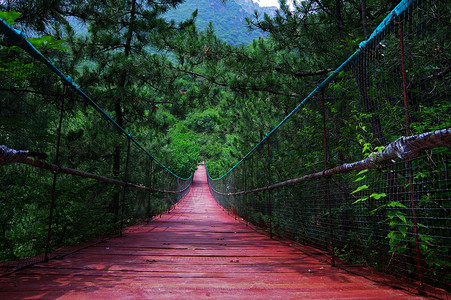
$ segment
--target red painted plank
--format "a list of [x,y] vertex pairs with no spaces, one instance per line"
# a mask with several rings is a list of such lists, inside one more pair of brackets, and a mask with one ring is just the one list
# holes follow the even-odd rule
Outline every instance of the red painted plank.
[[228,215],[214,200],[208,190],[205,167],[201,165],[194,178],[194,184],[187,196],[169,213],[156,218],[149,224],[140,224],[128,228],[122,238],[112,238],[69,255],[61,259],[35,265],[0,279],[0,299],[40,299],[44,298],[81,299],[140,299],[144,298],[211,299],[241,299],[245,298],[260,299],[327,299],[415,299],[420,297],[401,289],[394,289],[380,282],[390,282],[389,277],[373,276],[377,281],[371,280],[371,271],[364,270],[365,277],[354,275],[338,268],[329,266],[321,251],[298,245],[294,247],[277,240],[272,240],[260,232]]

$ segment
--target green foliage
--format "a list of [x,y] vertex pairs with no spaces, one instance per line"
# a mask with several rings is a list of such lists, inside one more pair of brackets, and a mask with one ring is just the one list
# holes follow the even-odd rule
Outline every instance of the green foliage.
[[208,110],[201,113],[195,113],[188,115],[184,123],[190,129],[195,132],[204,134],[209,134],[213,133],[216,124],[214,123],[213,118],[218,117],[218,113],[215,111],[211,109]]
[[168,146],[168,153],[170,157],[168,164],[174,172],[185,178],[189,177],[195,170],[197,166],[201,161],[201,147],[199,143],[199,138],[196,133],[188,131],[186,127],[182,124],[170,130],[171,141]]
[[56,50],[67,50],[70,48],[66,45],[66,41],[62,40],[58,40],[51,36],[42,36],[44,37],[34,38],[29,38],[28,41],[34,45],[32,46],[34,46],[41,51],[45,51],[49,49]]
[[7,24],[12,25],[16,24],[15,23],[15,20],[19,18],[21,15],[21,13],[20,12],[12,11],[5,11],[7,12],[0,11],[0,18],[4,20]]

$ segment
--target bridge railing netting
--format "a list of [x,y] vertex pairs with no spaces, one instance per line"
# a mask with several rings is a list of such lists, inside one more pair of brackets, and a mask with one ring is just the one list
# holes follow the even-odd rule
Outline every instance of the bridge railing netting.
[[[168,210],[187,193],[193,178],[181,178],[173,174],[144,149],[155,147],[153,136],[143,128],[139,130],[132,136],[96,109],[69,83],[63,81],[42,63],[18,47],[4,47],[0,53],[0,145],[4,145],[0,151],[0,276],[27,265],[63,255],[78,247],[63,248],[69,245],[80,245],[89,240],[101,241],[102,237],[122,233],[122,228],[151,218]],[[54,64],[63,64],[63,58]],[[131,120],[128,125],[134,129]]]
[[[450,126],[450,27],[442,25],[450,20],[450,3],[445,1],[402,1],[411,3],[403,14],[388,17],[386,25],[374,39],[361,47],[330,82],[320,85],[318,90],[275,130],[271,132],[228,173],[216,179],[209,178],[210,188],[217,201],[231,212],[265,229],[270,233],[322,249],[330,255],[331,263],[344,266],[345,262],[373,267],[405,279],[450,290],[451,242]],[[403,85],[403,68],[406,76]]]

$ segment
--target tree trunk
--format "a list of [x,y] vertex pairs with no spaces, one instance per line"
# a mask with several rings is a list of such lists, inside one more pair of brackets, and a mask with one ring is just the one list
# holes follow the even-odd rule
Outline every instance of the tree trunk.
[[[121,93],[116,99],[115,105],[114,110],[115,108],[116,123],[123,128],[123,114],[122,103],[125,96],[125,89],[127,77],[127,70],[124,69],[119,80],[118,85],[118,89]],[[136,11],[136,0],[133,0],[131,5],[130,18],[128,29],[126,42],[124,46],[124,52],[127,59],[131,54],[131,43],[133,35],[134,29],[134,23]],[[117,145],[114,149],[113,158],[113,173],[114,179],[119,179],[120,171],[121,150],[121,146]],[[113,209],[116,222],[119,215],[119,207],[120,193],[118,190],[113,197]]]
[[367,11],[366,0],[362,0],[361,8],[361,12],[362,26],[365,38],[366,39],[368,39],[369,35],[367,20]]
[[[374,140],[376,146],[385,145],[385,139],[383,133],[382,127],[379,116],[374,114],[375,110],[375,106],[374,102],[368,94],[369,81],[368,80],[366,60],[363,59],[361,64],[358,68],[354,68],[354,72],[359,90],[362,97],[362,101],[365,108],[366,113],[371,114],[370,122],[372,129]],[[341,9],[341,0],[336,0],[336,14],[337,24],[340,33],[340,37],[349,57],[351,54],[347,42],[342,18]],[[363,0],[362,4],[362,20],[363,18],[363,11],[365,11],[365,25],[366,23],[366,2]],[[365,10],[363,10],[364,6]],[[361,55],[365,55],[364,53]]]
[[344,47],[348,56],[352,55],[351,54],[351,52],[349,51],[343,23],[341,12],[341,0],[336,0],[335,5],[336,14],[335,14],[337,22],[337,26],[339,30],[341,40]]

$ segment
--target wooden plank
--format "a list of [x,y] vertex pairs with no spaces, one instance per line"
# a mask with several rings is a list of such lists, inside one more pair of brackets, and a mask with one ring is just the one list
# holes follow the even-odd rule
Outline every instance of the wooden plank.
[[215,202],[208,190],[204,165],[200,166],[194,177],[194,184],[187,196],[169,213],[156,218],[148,225],[144,223],[125,229],[123,237],[114,237],[48,263],[40,263],[0,279],[0,299],[36,299],[40,298],[83,299],[169,298],[188,299],[241,299],[245,298],[322,299],[330,298],[351,299],[422,299],[406,290],[392,288],[384,283],[392,283],[388,277],[375,276],[377,281],[371,280],[371,272],[365,271],[365,278],[328,265],[327,260],[319,251],[296,244],[293,248],[288,243],[270,239],[260,231],[229,215]]

